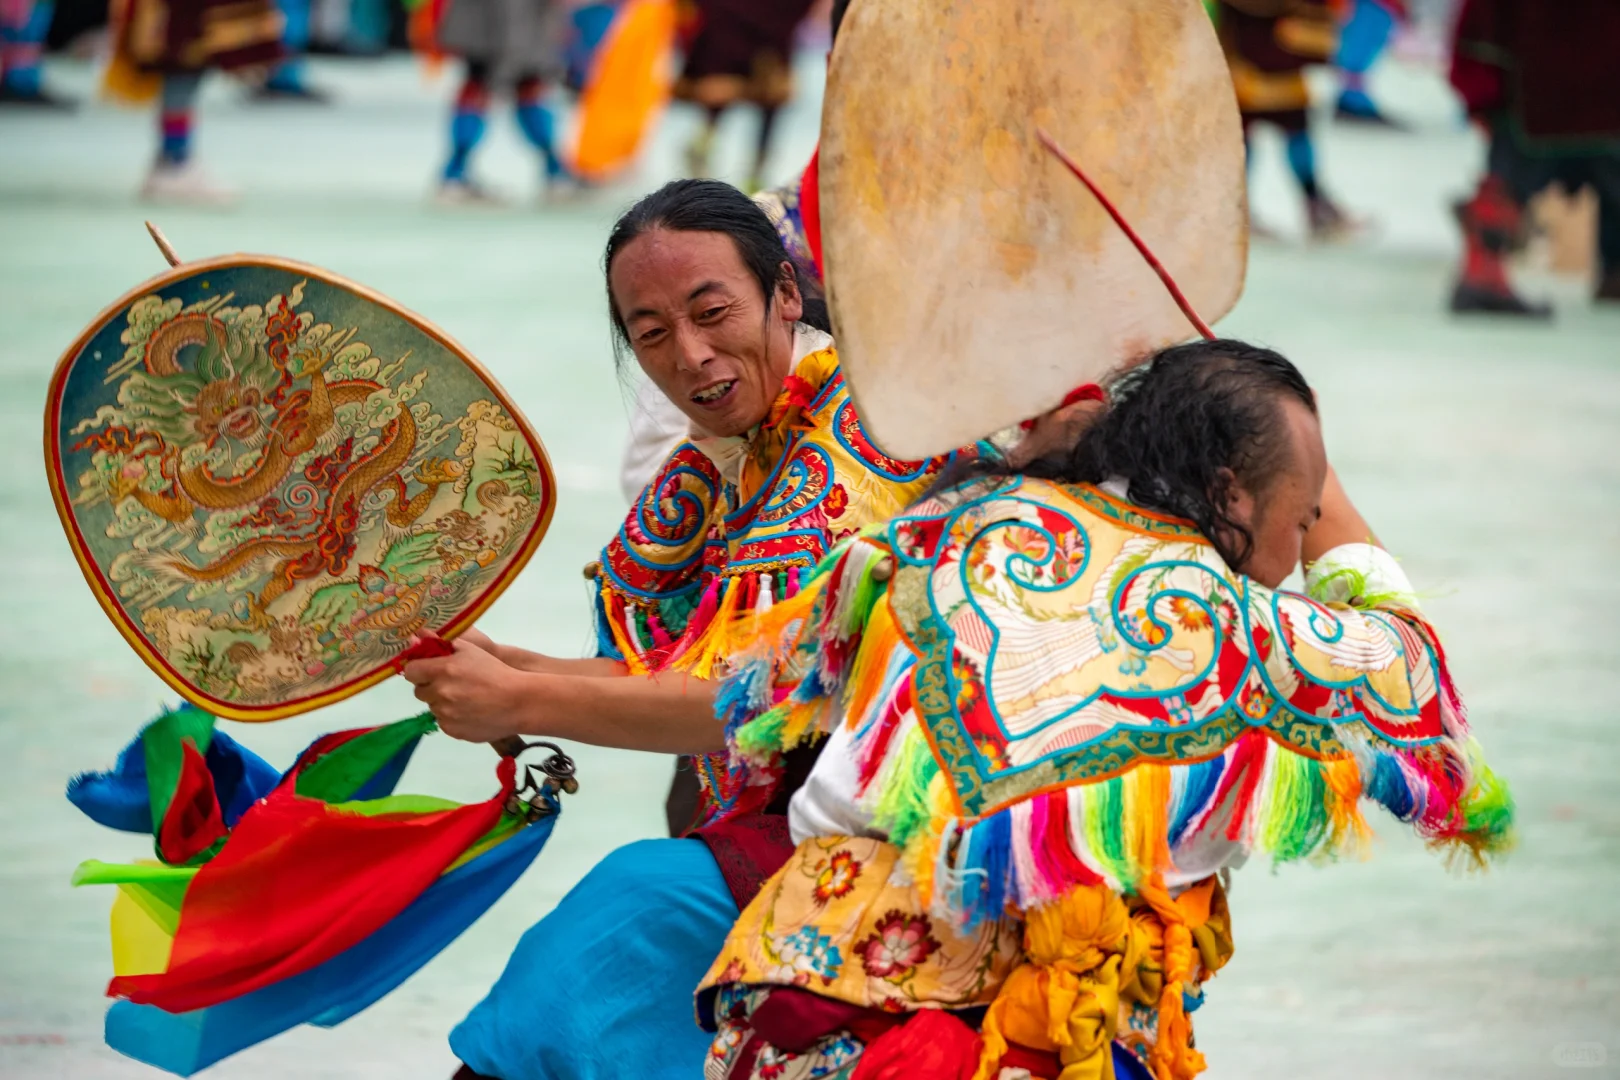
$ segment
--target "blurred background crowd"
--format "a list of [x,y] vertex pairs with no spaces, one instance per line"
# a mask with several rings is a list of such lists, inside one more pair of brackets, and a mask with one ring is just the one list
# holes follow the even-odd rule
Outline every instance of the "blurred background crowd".
[[[547,199],[566,199],[624,173],[671,96],[703,114],[683,154],[687,174],[708,175],[718,122],[736,105],[757,113],[753,160],[742,185],[755,192],[766,184],[778,111],[793,99],[795,49],[827,47],[832,0],[0,0],[0,109],[51,109],[68,122],[77,100],[52,84],[41,59],[55,52],[99,65],[98,97],[153,110],[157,143],[140,195],[154,202],[226,204],[237,194],[193,153],[196,106],[206,73],[219,70],[239,82],[249,102],[315,109],[342,107],[341,96],[311,73],[307,57],[321,54],[364,65],[393,52],[415,51],[430,71],[450,66],[455,73],[444,109],[444,156],[432,196],[443,205],[487,205],[503,201],[474,168],[492,106],[510,107],[521,134],[536,154]],[[1378,224],[1353,212],[1354,196],[1319,170],[1314,124],[1352,124],[1422,137],[1372,93],[1368,75],[1383,60],[1444,73],[1456,95],[1457,113],[1486,135],[1475,186],[1450,207],[1463,244],[1449,306],[1454,310],[1544,318],[1551,308],[1520,295],[1510,280],[1507,259],[1541,236],[1558,270],[1590,276],[1597,301],[1620,300],[1620,8],[1611,0],[1206,0],[1228,56],[1246,134],[1266,126],[1278,132],[1313,242],[1352,242]],[[1257,216],[1253,234],[1263,240],[1277,235],[1270,222]],[[1328,96],[1312,104],[1312,86]]]

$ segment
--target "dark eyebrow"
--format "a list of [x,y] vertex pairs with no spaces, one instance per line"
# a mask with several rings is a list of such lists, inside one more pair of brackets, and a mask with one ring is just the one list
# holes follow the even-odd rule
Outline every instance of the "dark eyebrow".
[[[716,281],[708,281],[701,284],[689,293],[686,301],[690,303],[706,292],[721,290],[723,287],[721,283]],[[627,324],[639,318],[646,317],[656,317],[659,313],[649,308],[636,308],[623,317]]]

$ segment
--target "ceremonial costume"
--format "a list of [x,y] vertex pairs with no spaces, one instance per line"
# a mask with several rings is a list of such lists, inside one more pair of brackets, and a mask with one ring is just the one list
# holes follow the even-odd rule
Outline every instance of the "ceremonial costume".
[[[677,448],[591,569],[596,587],[598,654],[623,661],[633,674],[684,671],[705,679],[725,674],[733,647],[751,636],[756,617],[793,597],[834,543],[901,510],[927,487],[942,460],[894,461],[872,444],[855,415],[831,340],[805,328],[796,335],[794,368],[765,422],[746,437],[695,439]],[[785,815],[788,796],[812,764],[813,750],[744,769],[720,754],[699,761],[705,791],[703,823],[693,838],[643,842],[609,856],[558,907],[524,936],[496,987],[451,1035],[452,1050],[476,1074],[507,1080],[568,1076],[695,1076],[709,1039],[693,1025],[686,993],[712,960],[738,912],[792,852]],[[583,996],[559,971],[590,971],[604,991]],[[611,1058],[580,1051],[582,1038],[602,1039],[616,1051]]]
[[[719,1025],[714,1076],[767,1075],[735,1068],[738,1047],[755,1042],[754,1059],[793,1061],[770,1038],[804,1034],[805,1025],[754,1022],[778,987],[795,987],[860,1007],[806,1052],[824,1055],[874,1014],[984,1006],[981,1078],[1016,1059],[1037,1076],[1101,1067],[1116,1040],[1160,1080],[1193,1076],[1203,1068],[1187,1018],[1233,947],[1218,873],[1259,852],[1281,861],[1358,852],[1370,835],[1358,801],[1372,799],[1430,841],[1482,856],[1506,844],[1512,804],[1472,739],[1438,639],[1393,559],[1366,544],[1336,548],[1309,570],[1306,595],[1265,588],[1230,569],[1192,524],[1141,509],[1119,492],[1015,477],[983,480],[929,499],[832,557],[800,596],[765,620],[759,654],[737,667],[721,698],[736,756],[758,765],[824,731],[838,732],[793,805],[797,853],[744,913],[705,981],[699,1011]],[[1002,936],[1022,934],[1022,963],[1009,962]],[[785,679],[796,687],[781,704],[770,704]]]
[[[690,422],[683,412],[652,383],[644,380],[638,387],[629,409],[630,435],[621,461],[620,484],[627,501],[633,503],[690,432]],[[814,154],[799,182],[758,193],[753,199],[775,225],[785,251],[797,269],[806,300],[822,301],[824,294],[820,265],[821,244],[817,172],[819,154]],[[681,835],[693,823],[700,784],[684,758],[678,769],[666,804],[671,835]]]
[[785,250],[801,267],[810,271],[819,287],[823,276],[820,214],[819,209],[819,149],[797,181],[787,185],[759,193],[754,199],[766,212],[776,226]]

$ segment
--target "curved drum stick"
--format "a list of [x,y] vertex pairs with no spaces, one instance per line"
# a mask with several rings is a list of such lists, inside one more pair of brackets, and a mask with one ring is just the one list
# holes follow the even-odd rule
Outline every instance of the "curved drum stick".
[[1072,157],[1064,151],[1044,129],[1037,128],[1037,136],[1044,146],[1087,188],[1136,248],[1160,279],[1185,316],[1205,339],[1213,339],[1216,335],[1194,309],[1168,271],[1116,207]]

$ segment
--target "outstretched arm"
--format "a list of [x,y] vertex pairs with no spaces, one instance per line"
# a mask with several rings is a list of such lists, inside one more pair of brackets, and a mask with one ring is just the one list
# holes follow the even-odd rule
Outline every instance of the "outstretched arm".
[[724,729],[714,712],[715,684],[678,673],[644,676],[605,677],[600,665],[611,661],[564,661],[543,657],[548,663],[562,665],[561,670],[522,670],[463,636],[455,642],[453,655],[411,662],[403,672],[446,733],[466,741],[489,742],[514,735],[540,736],[613,747],[663,753],[703,753],[724,750]]
[[459,639],[474,645],[493,655],[507,665],[524,672],[587,677],[617,677],[627,675],[629,670],[623,662],[608,658],[568,658],[556,657],[510,645],[498,644],[478,629],[469,629],[460,635]]

